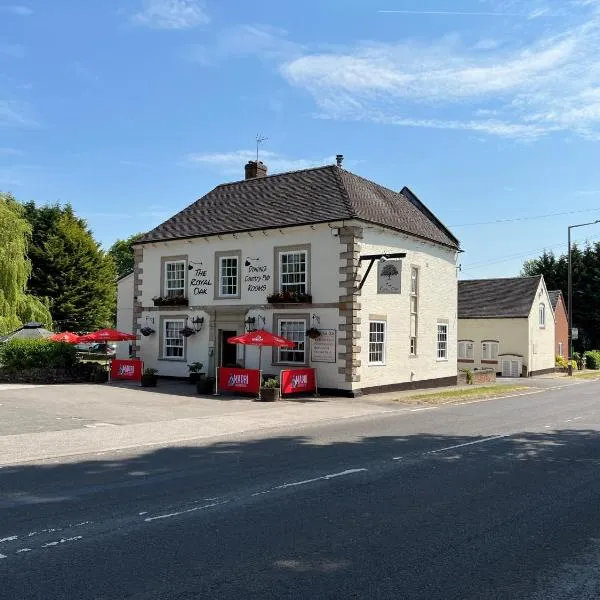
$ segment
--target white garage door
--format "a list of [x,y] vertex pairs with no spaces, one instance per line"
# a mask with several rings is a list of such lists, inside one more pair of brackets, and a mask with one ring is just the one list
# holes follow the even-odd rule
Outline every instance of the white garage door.
[[518,360],[512,360],[502,359],[502,377],[509,377],[516,378],[520,376],[520,364]]

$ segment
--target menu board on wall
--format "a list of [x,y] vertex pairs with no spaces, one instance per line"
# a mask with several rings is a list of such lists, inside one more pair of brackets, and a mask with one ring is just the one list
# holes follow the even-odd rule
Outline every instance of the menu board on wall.
[[315,362],[336,363],[336,341],[337,333],[335,329],[319,329],[321,335],[317,338],[311,340],[311,361]]

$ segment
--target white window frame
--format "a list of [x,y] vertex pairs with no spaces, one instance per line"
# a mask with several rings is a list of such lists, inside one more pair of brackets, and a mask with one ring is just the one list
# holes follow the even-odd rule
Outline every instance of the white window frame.
[[482,360],[490,361],[494,361],[498,362],[499,348],[499,342],[491,340],[482,342],[481,353],[482,351]]
[[545,328],[546,318],[546,307],[544,303],[540,303],[539,308],[539,315],[538,313],[539,321],[539,327],[541,328]]
[[[308,294],[309,263],[308,265],[309,256],[308,251],[303,249],[298,250],[281,250],[278,254],[279,280],[279,290],[282,294],[287,291],[291,292],[295,292],[303,294]],[[284,282],[284,275],[292,275],[295,273],[284,273],[284,267],[283,256],[302,255],[304,258],[304,276],[302,282]]]
[[[448,361],[448,350],[449,324],[442,322],[437,322],[436,333],[436,360],[440,362],[444,361]],[[442,334],[445,338],[441,339]]]
[[[165,261],[164,266],[164,292],[166,297],[185,296],[186,276],[186,260],[174,260],[172,261]],[[169,265],[183,265],[182,286],[176,288],[169,285],[173,280],[169,278]],[[179,277],[178,279],[175,281],[179,281]]]
[[[219,271],[218,275],[219,279],[218,285],[219,297],[224,298],[236,298],[240,296],[240,291],[239,287],[240,283],[239,279],[240,269],[240,258],[236,255],[224,255],[219,257],[218,263]],[[223,268],[225,261],[231,261],[234,260],[236,265],[234,275],[223,275]],[[235,289],[234,293],[224,293],[224,278],[228,278],[233,280],[233,285]]]
[[410,331],[409,344],[409,356],[417,356],[418,348],[418,323],[419,295],[420,271],[417,266],[411,265],[410,278],[409,299],[410,315],[409,328],[412,330],[413,321],[414,319],[414,332]]
[[[306,331],[308,322],[306,318],[283,318],[279,318],[277,323],[278,333],[281,337],[286,337],[297,344],[302,344],[302,350],[298,350],[296,346],[293,348],[277,348],[277,363],[284,365],[307,365],[307,351],[308,353]],[[291,323],[295,325],[300,325],[298,331],[302,332],[302,340],[297,340],[289,337],[289,333],[283,331],[282,323]],[[294,353],[302,356],[302,361],[296,360],[286,360],[282,359],[282,354],[287,353]]]
[[[368,360],[369,366],[382,366],[386,364],[387,321],[377,320],[370,320],[369,325]],[[381,354],[381,360],[373,360],[371,357],[377,354]],[[378,336],[381,335],[383,339],[373,339],[373,336]]]
[[[185,319],[177,318],[172,319],[164,319],[163,324],[162,357],[163,359],[174,360],[185,360],[186,356],[186,344],[185,337],[178,332],[185,327],[186,323]],[[173,329],[178,333],[177,337],[168,337],[167,334],[169,324],[175,324]],[[169,355],[168,348],[181,348],[181,355],[175,354]],[[169,340],[180,340],[182,344],[168,344]]]
[[474,360],[474,342],[469,340],[462,340],[458,342],[458,360]]

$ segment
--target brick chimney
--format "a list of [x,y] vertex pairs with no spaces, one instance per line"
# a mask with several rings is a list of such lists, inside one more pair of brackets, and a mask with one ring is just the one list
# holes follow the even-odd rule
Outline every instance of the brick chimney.
[[267,166],[261,161],[249,161],[245,166],[245,180],[261,177],[267,177]]

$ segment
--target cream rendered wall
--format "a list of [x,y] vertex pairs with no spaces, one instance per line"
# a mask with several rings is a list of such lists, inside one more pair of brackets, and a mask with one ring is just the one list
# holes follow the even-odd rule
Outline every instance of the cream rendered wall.
[[[499,344],[499,355],[506,354],[523,356],[523,365],[529,365],[529,335],[528,320],[524,318],[518,319],[458,319],[458,340],[470,340],[474,342],[474,363],[458,362],[459,368],[494,368],[494,365],[482,364],[482,341],[487,340],[497,340]],[[501,357],[499,357],[497,372],[501,372]]]
[[[326,224],[309,227],[299,227],[251,232],[175,241],[144,244],[141,268],[141,302],[144,309],[138,323],[143,327],[146,323],[146,316],[154,319],[155,335],[140,338],[141,354],[146,367],[158,368],[160,375],[187,376],[187,362],[201,361],[206,367],[209,363],[209,338],[210,312],[221,309],[220,314],[238,307],[244,316],[236,321],[239,335],[244,332],[243,320],[248,316],[263,315],[267,321],[259,326],[272,331],[274,313],[301,313],[309,317],[308,327],[313,314],[320,318],[319,328],[336,329],[339,343],[342,334],[338,329],[341,322],[338,307],[340,292],[340,267],[344,264],[339,255],[344,250],[331,228],[341,225],[332,223],[330,227]],[[310,245],[310,291],[312,295],[313,306],[295,308],[293,304],[284,309],[274,308],[267,303],[266,297],[278,288],[278,283],[274,281],[274,247]],[[161,295],[161,257],[186,256],[195,270],[188,271],[187,291],[189,307],[154,310],[152,298]],[[205,320],[201,332],[186,339],[185,361],[159,360],[160,344],[160,316],[181,316],[203,316]],[[241,298],[214,299],[215,273],[215,252],[241,252],[242,280]],[[344,388],[344,377],[338,373],[338,367],[344,366],[341,360],[334,363],[311,363],[317,370],[319,386]],[[254,369],[258,361],[258,348],[239,346],[237,359]],[[282,367],[273,365],[271,348],[264,348],[261,367],[267,373],[278,373]],[[194,294],[194,288],[206,290],[205,294]],[[251,268],[245,266],[246,258],[251,259]],[[203,285],[195,285],[194,279],[202,280]],[[206,272],[197,276],[196,268]],[[310,352],[310,340],[306,351]]]
[[[555,333],[555,324],[551,302],[543,278],[539,286],[529,317],[530,356],[529,367],[529,371],[537,371],[555,368],[555,351],[554,347]],[[539,306],[542,302],[545,306],[545,326],[540,328],[539,321]]]
[[[364,285],[360,299],[361,309],[361,355],[360,382],[354,387],[366,387],[386,385],[403,382],[418,381],[457,376],[457,284],[456,251],[380,228],[364,226],[361,254],[373,254],[397,252],[406,252],[407,257],[402,260],[401,294],[377,294],[377,264],[374,265]],[[369,315],[387,315],[386,366],[369,366]],[[410,357],[410,275],[412,265],[419,267],[419,292],[417,356]],[[448,322],[448,360],[437,361],[437,320]],[[369,262],[364,261],[361,270],[362,275],[365,271]]]
[[[128,333],[132,333],[133,325],[133,299],[134,277],[132,273],[120,279],[117,283],[117,319],[116,326],[119,331]],[[129,357],[129,342],[117,343],[117,358],[123,358],[125,359]]]

